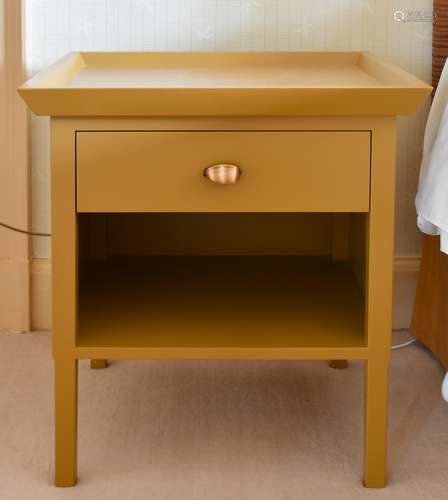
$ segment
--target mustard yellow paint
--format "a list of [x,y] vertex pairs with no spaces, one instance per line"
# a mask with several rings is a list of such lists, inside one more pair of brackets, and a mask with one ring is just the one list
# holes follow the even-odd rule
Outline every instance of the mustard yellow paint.
[[90,365],[92,369],[103,369],[107,368],[108,364],[108,361],[105,359],[92,359]]
[[[431,88],[406,72],[365,53],[126,54],[72,54],[19,89],[35,113],[51,115],[52,162],[53,292],[56,422],[56,486],[70,486],[76,483],[77,359],[253,359],[366,360],[365,462],[364,484],[369,487],[384,487],[387,474],[387,395],[391,321],[396,114],[413,112]],[[107,256],[108,218],[95,219],[95,224],[83,224],[90,214],[117,212],[154,213],[162,211],[176,213],[260,213],[335,213],[327,258],[263,256],[227,257],[157,256],[114,260]],[[237,163],[243,173],[235,185],[215,185],[201,175],[209,163]],[[93,243],[85,248],[84,231],[96,233]]]
[[[293,212],[368,212],[370,200],[370,132],[358,131],[290,131],[186,132],[133,131],[129,132],[77,132],[77,212]],[[230,161],[240,167],[242,175],[235,185],[221,185],[213,183],[202,175],[205,168],[221,161]]]
[[430,92],[431,87],[408,73],[367,53],[355,52],[200,52],[93,53],[86,52],[70,54],[20,87],[19,91],[36,114],[57,116],[281,116],[381,116],[413,113],[424,96]]
[[[109,259],[102,263],[86,263],[81,275],[77,347],[146,348],[150,358],[170,357],[190,359],[235,358],[300,359],[302,348],[318,348],[324,351],[333,348],[347,349],[365,347],[364,314],[364,297],[350,271],[342,264],[334,265],[327,258],[289,257],[202,257],[189,256],[185,257],[143,257]],[[115,287],[119,282],[121,289],[117,294]],[[119,315],[110,315],[113,310],[120,311]]]

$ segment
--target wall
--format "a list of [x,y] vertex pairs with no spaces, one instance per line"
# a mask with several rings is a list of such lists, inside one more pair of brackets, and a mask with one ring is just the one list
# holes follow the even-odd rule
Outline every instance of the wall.
[[[0,150],[1,154],[0,169],[0,220],[5,223],[28,229],[30,224],[28,184],[29,163],[28,152],[28,117],[25,105],[16,92],[17,87],[25,77],[25,70],[22,57],[22,40],[21,3],[14,0],[0,0]],[[30,285],[29,281],[30,261],[30,237],[0,227],[0,329],[23,331],[29,329]]]
[[[432,26],[430,19],[433,0],[279,0],[27,0],[27,57],[30,73],[37,71],[68,51],[85,50],[367,50],[392,61],[430,82],[431,62]],[[396,253],[400,258],[398,267],[406,269],[407,289],[413,288],[418,261],[413,258],[419,254],[419,235],[416,229],[413,199],[416,191],[427,105],[415,117],[399,119],[399,139],[397,169],[397,208]],[[34,118],[32,124],[33,162],[33,210],[34,230],[49,231],[49,157],[48,120]],[[49,242],[41,239],[34,241],[34,257],[47,259],[50,255]],[[412,303],[412,291],[406,307]]]

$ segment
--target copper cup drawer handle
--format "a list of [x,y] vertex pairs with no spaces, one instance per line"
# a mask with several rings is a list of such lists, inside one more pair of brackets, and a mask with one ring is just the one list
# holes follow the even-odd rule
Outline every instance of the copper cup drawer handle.
[[219,163],[220,164],[215,164],[208,167],[203,171],[203,175],[213,182],[219,184],[235,184],[239,179],[242,173],[241,169],[237,165],[233,164]]

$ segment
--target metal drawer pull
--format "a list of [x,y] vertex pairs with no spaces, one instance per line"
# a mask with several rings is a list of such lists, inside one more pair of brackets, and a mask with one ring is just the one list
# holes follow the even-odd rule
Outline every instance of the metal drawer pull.
[[238,180],[242,173],[241,169],[237,165],[231,164],[216,164],[210,166],[204,170],[203,175],[213,182],[220,184],[235,184]]

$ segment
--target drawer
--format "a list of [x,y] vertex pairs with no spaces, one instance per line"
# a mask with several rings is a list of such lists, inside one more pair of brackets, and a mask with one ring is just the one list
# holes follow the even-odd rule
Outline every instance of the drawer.
[[[115,131],[77,132],[77,212],[367,212],[369,208],[370,176],[370,132],[366,131]],[[237,164],[242,174],[235,184],[218,184],[203,175],[204,169],[218,163]]]

